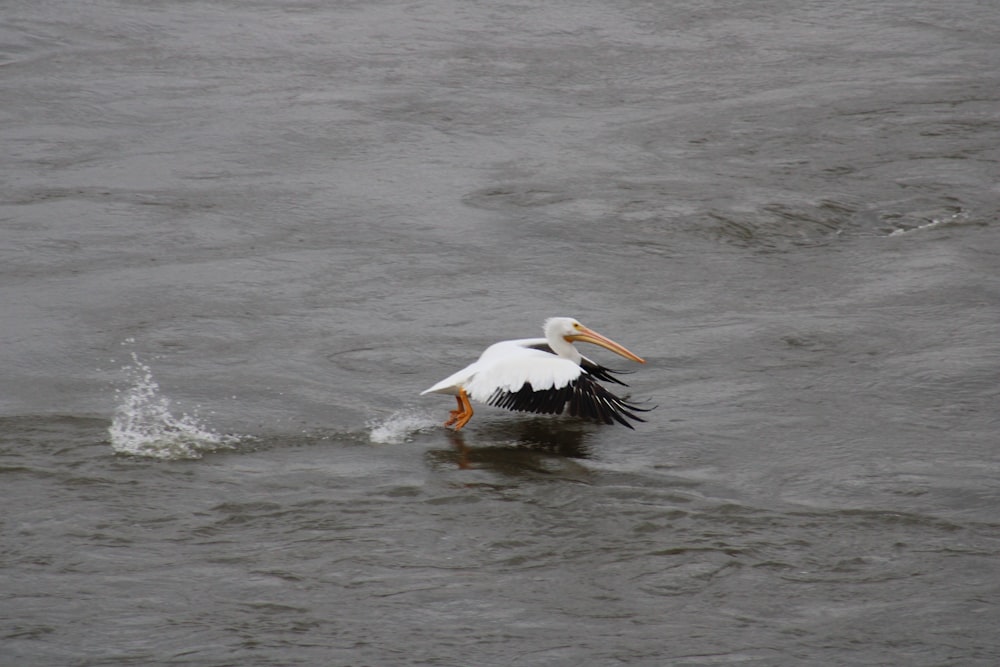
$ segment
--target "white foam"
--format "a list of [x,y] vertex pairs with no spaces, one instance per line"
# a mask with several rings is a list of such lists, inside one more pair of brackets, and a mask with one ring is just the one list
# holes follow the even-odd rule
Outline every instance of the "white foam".
[[439,420],[410,410],[401,410],[393,413],[380,422],[376,420],[369,422],[370,431],[369,438],[371,442],[381,444],[399,444],[411,441],[414,434],[439,426]]
[[135,352],[131,352],[132,363],[122,369],[129,378],[129,388],[117,391],[120,401],[109,429],[112,447],[116,453],[169,460],[200,458],[204,453],[231,448],[240,442],[239,436],[217,433],[204,425],[196,418],[184,413],[179,418],[172,413],[169,399],[162,395],[149,367],[141,362]]
[[934,218],[923,224],[914,227],[904,228],[898,228],[894,230],[887,235],[889,237],[897,236],[934,228],[963,220],[968,216],[965,212],[959,212],[948,217],[940,218]]

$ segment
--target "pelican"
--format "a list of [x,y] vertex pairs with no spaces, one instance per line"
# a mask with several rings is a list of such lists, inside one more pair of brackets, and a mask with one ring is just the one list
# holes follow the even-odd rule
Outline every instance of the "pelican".
[[628,403],[603,387],[596,380],[610,381],[625,386],[623,382],[612,375],[613,371],[583,356],[572,343],[577,341],[595,344],[633,361],[641,363],[645,361],[619,344],[585,326],[575,319],[568,317],[552,317],[544,322],[545,337],[502,341],[489,346],[475,362],[425,390],[421,394],[437,393],[455,396],[458,405],[444,424],[458,431],[468,423],[474,414],[470,400],[511,410],[544,414],[560,414],[568,407],[569,415],[611,424],[616,422],[633,429],[628,420],[645,421],[633,412],[649,410]]

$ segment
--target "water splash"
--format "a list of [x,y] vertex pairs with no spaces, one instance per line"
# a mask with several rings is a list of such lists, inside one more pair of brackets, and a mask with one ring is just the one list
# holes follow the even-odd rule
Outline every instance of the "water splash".
[[130,387],[118,391],[120,401],[109,429],[112,447],[116,453],[167,460],[196,459],[208,452],[232,448],[242,440],[238,436],[218,433],[205,426],[197,419],[187,414],[177,417],[172,413],[169,399],[162,395],[149,367],[140,361],[136,353],[131,351],[132,363],[122,369],[129,377]]
[[401,410],[393,413],[381,421],[373,420],[368,423],[370,430],[369,438],[371,442],[379,444],[399,444],[411,441],[414,434],[439,426],[439,420],[410,410]]

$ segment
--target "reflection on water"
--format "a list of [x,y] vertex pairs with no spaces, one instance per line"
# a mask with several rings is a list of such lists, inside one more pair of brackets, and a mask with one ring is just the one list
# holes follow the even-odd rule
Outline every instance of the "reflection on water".
[[[592,456],[588,440],[594,426],[574,423],[567,420],[536,418],[520,419],[516,417],[508,421],[499,421],[481,424],[475,431],[456,431],[444,429],[445,435],[451,445],[451,449],[430,449],[426,457],[433,463],[455,465],[463,469],[484,468],[507,474],[522,474],[526,472],[550,472],[563,464],[559,459],[586,459]],[[477,442],[488,443],[477,446]]]

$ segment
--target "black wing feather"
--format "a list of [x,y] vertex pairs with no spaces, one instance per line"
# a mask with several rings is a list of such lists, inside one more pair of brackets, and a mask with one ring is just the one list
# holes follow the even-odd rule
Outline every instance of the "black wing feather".
[[629,386],[613,374],[624,374],[633,372],[610,369],[588,359],[584,358],[581,363],[581,367],[590,375],[599,380],[616,383],[622,386]]
[[635,412],[650,411],[632,404],[612,393],[594,380],[601,376],[586,371],[578,378],[564,387],[536,390],[527,382],[517,391],[496,390],[487,402],[490,405],[515,411],[543,414],[561,414],[568,406],[568,413],[572,416],[610,424],[617,422],[629,428],[633,428],[628,420],[644,422]]

